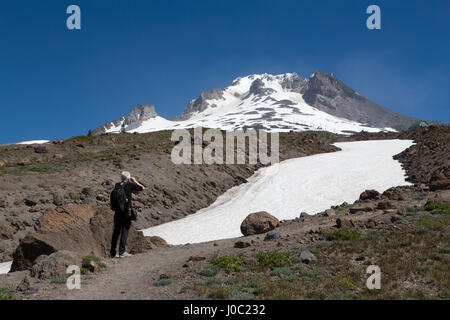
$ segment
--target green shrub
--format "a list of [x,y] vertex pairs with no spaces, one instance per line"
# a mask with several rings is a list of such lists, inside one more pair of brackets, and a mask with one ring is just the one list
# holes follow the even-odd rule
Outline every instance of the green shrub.
[[106,264],[103,263],[99,257],[93,256],[84,256],[82,259],[82,263],[80,273],[82,274],[86,274],[90,269],[90,262],[92,262],[92,261],[96,263],[100,270],[106,268]]
[[433,203],[429,203],[423,208],[427,211],[441,211],[445,213],[450,213],[450,205],[437,204]]
[[164,286],[169,285],[173,282],[172,281],[171,279],[164,278],[166,279],[161,279],[153,282],[153,286]]
[[65,284],[67,281],[68,280],[64,277],[57,277],[59,278],[55,278],[50,281],[50,283],[57,284]]
[[217,275],[217,268],[211,267],[207,267],[202,269],[198,272],[199,275],[209,277],[215,277],[213,276]]
[[346,241],[350,241],[359,240],[361,237],[361,233],[359,230],[355,229],[345,228],[340,228],[342,229],[338,229],[326,234],[326,238],[328,241],[341,240]]
[[209,298],[216,299],[223,299],[221,300],[230,299],[233,295],[232,290],[226,287],[221,286],[219,287],[212,288],[208,295]]
[[292,271],[290,267],[278,267],[280,268],[276,268],[270,272],[271,277],[272,276],[275,276],[288,275],[292,273]]
[[250,293],[240,293],[235,295],[230,299],[235,300],[250,300],[254,299],[254,295]]
[[439,253],[448,254],[450,254],[450,247],[446,247],[442,248],[439,248]]
[[417,270],[419,271],[426,272],[430,270],[430,267],[425,265],[419,265],[418,267],[417,265]]
[[361,237],[364,240],[373,241],[377,241],[386,242],[386,237],[382,234],[373,232],[371,233],[366,234]]
[[262,267],[263,268],[272,268],[287,267],[291,265],[292,263],[292,257],[288,254],[280,252],[276,251],[274,251],[262,252],[257,255],[258,262],[258,266]]
[[342,290],[345,291],[352,290],[356,289],[356,287],[354,283],[350,279],[344,278],[338,278],[336,281],[337,286]]
[[12,292],[15,291],[11,288],[0,288],[0,301],[11,300],[15,299],[14,298]]
[[220,285],[222,284],[222,280],[221,280],[217,278],[213,277],[208,279],[202,283],[200,284],[205,285]]
[[241,267],[242,267],[246,264],[245,263],[242,257],[238,256],[223,256],[221,257],[217,257],[212,260],[212,264],[216,267],[223,269],[228,273],[233,272],[240,271]]

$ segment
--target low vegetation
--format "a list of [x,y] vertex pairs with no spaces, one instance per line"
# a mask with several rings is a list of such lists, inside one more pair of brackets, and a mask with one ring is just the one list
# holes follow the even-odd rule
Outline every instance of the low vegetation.
[[361,233],[358,229],[342,228],[333,231],[327,234],[326,235],[326,239],[330,241],[338,240],[345,241],[350,241],[359,240],[361,237]]
[[9,288],[0,288],[0,301],[11,300],[15,299],[14,298],[13,294],[14,290],[15,289]]
[[171,284],[173,280],[165,278],[164,279],[160,279],[156,281],[153,282],[153,286],[157,286],[155,287],[162,286],[166,286]]
[[95,266],[100,270],[105,269],[107,265],[103,263],[99,257],[93,256],[84,256],[82,259],[82,263],[81,268],[80,270],[81,274],[86,274],[90,272],[95,272]]
[[[197,296],[210,299],[320,299],[450,299],[450,215],[441,207],[431,209],[423,208],[411,211],[405,218],[406,224],[398,224],[403,228],[393,231],[389,229],[375,230],[364,233],[356,229],[337,229],[324,235],[325,240],[307,248],[285,248],[284,250],[264,251],[254,254],[254,259],[231,256],[219,257],[212,260],[210,266],[201,270],[225,270],[216,278],[217,272],[206,281],[196,283],[183,289],[193,292]],[[378,265],[381,270],[381,289],[370,290],[366,287],[367,269],[371,265]],[[300,250],[310,249],[317,256],[318,260],[308,264],[301,263],[297,257]],[[232,275],[226,272],[227,268],[233,271]]]
[[223,257],[218,257],[213,259],[212,261],[212,265],[219,268],[224,269],[227,273],[240,271],[241,269],[245,264],[243,257],[237,256],[221,256]]

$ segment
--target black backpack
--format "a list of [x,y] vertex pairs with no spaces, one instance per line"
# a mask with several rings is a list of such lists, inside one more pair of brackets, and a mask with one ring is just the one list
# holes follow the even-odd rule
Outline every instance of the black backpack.
[[127,208],[128,201],[124,187],[124,184],[119,183],[117,184],[116,184],[114,189],[111,193],[110,198],[110,205],[112,210],[117,211],[125,212]]

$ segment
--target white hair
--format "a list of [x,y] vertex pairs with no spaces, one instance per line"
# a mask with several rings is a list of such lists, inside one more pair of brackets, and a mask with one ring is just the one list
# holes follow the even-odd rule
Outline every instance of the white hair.
[[126,171],[123,171],[121,174],[121,178],[122,182],[125,182],[129,180],[131,176],[130,172]]

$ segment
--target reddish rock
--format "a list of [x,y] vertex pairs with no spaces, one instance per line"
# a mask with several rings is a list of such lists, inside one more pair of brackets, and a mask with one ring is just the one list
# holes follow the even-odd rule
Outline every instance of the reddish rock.
[[[84,255],[95,255],[101,257],[108,257],[113,228],[113,213],[108,207],[104,207],[85,205],[69,205],[47,210],[39,220],[39,229],[35,232],[29,233],[20,243],[13,255],[13,260],[12,271],[24,270],[30,268],[37,257],[41,255],[49,255],[57,251],[64,250],[72,251]],[[150,249],[167,245],[160,237],[155,244],[151,238],[145,238],[142,233],[137,231],[132,224],[129,234],[127,246],[127,251],[134,253],[139,253]]]
[[245,218],[240,227],[242,234],[246,236],[265,233],[274,229],[278,227],[280,224],[279,220],[265,211],[256,212],[249,215]]

